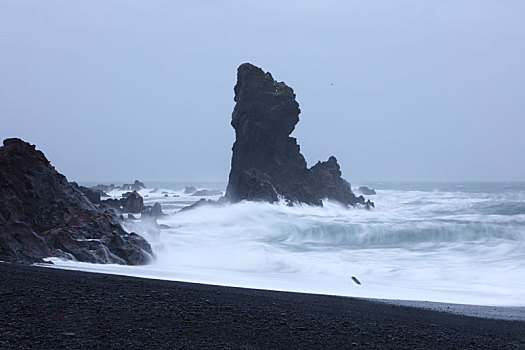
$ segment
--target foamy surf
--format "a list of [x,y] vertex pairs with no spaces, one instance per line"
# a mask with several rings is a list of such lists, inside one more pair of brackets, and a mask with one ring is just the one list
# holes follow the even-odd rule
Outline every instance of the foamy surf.
[[[52,259],[56,267],[141,277],[253,288],[384,299],[426,301],[466,304],[504,306],[525,306],[525,186],[498,184],[415,185],[404,188],[405,184],[377,185],[376,210],[347,209],[326,201],[324,207],[273,205],[265,203],[246,202],[221,206],[206,206],[179,213],[178,209],[200,199],[183,192],[182,188],[148,189],[140,191],[146,204],[161,203],[167,215],[158,222],[171,228],[161,230],[137,221],[128,221],[124,228],[137,232],[149,240],[157,257],[156,262],[143,266],[99,265]],[[360,286],[352,280],[353,275],[360,281]],[[119,190],[109,195],[120,196]]]

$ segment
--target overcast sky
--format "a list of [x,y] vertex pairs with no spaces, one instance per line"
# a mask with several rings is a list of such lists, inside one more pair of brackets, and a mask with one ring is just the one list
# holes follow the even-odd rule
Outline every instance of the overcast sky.
[[206,1],[145,1],[83,0],[47,1],[0,0],[0,138],[20,137],[36,145],[69,180],[227,180],[234,132],[230,125],[237,65],[249,61],[295,89],[302,112],[294,134],[309,165],[335,154],[348,181],[379,180],[525,180],[525,1],[457,1],[328,1],[324,0]]

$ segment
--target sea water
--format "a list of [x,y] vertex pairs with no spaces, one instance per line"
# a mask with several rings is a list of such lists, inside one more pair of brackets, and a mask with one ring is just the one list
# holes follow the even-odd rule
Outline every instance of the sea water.
[[[182,183],[146,183],[150,188],[141,190],[146,206],[159,202],[167,215],[157,221],[170,228],[159,229],[151,224],[131,220],[124,223],[125,229],[143,235],[152,245],[156,258],[151,264],[140,266],[100,265],[52,259],[58,267],[135,276],[233,286],[372,298],[430,301],[480,305],[525,306],[525,183],[369,183],[365,184],[376,189],[377,195],[367,197],[376,203],[376,209],[345,208],[334,202],[324,201],[323,207],[247,202],[217,206],[204,206],[186,211],[179,210],[201,198],[184,193]],[[197,184],[197,188],[220,189],[224,191],[225,184]],[[119,197],[123,191],[111,191],[110,196]]]

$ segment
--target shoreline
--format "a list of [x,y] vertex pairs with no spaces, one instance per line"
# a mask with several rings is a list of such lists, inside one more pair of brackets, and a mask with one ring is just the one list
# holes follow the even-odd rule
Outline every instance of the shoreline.
[[525,322],[525,307],[521,306],[494,306],[486,305],[464,304],[460,304],[441,302],[410,300],[401,300],[379,299],[364,298],[363,299],[387,304],[403,306],[423,309],[466,316],[498,320],[519,321]]
[[0,311],[4,316],[0,322],[0,348],[119,348],[132,348],[152,346],[156,348],[242,348],[247,349],[272,348],[525,348],[525,322],[472,317],[380,301],[334,296],[250,289],[140,278],[34,266],[26,266],[0,263]]
[[421,300],[399,299],[390,299],[366,297],[321,293],[316,293],[300,291],[259,288],[222,284],[218,284],[195,281],[191,281],[167,279],[124,274],[85,270],[67,266],[60,266],[53,264],[35,264],[34,266],[72,271],[94,273],[108,275],[124,276],[150,280],[169,281],[180,283],[186,283],[219,287],[224,287],[275,292],[291,293],[339,297],[366,300],[373,302],[404,306],[450,313],[467,316],[514,321],[525,321],[525,306],[477,305],[479,304],[465,304],[449,302]]

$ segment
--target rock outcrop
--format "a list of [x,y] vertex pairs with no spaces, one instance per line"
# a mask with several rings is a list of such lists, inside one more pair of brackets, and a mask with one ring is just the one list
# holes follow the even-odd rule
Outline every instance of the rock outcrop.
[[161,217],[165,215],[162,210],[162,207],[160,203],[156,202],[153,206],[149,206],[144,208],[142,212],[142,217],[150,216],[151,217],[157,218]]
[[236,138],[234,145],[228,186],[225,197],[228,201],[257,200],[276,202],[282,197],[290,203],[305,203],[313,205],[322,205],[322,199],[326,198],[334,200],[346,205],[364,204],[364,199],[357,198],[352,192],[350,184],[342,178],[340,168],[335,157],[331,157],[325,162],[319,162],[312,167],[308,168],[296,139],[290,136],[299,120],[300,109],[292,89],[282,82],[275,81],[270,73],[266,73],[256,66],[246,63],[238,67],[237,83],[234,89],[236,103],[232,116],[231,124],[235,130]]
[[133,184],[124,184],[119,188],[118,189],[122,191],[138,191],[146,188],[145,184],[143,182],[136,180],[135,180]]
[[133,191],[122,194],[123,198],[119,199],[109,199],[101,201],[101,203],[110,207],[116,209],[121,212],[130,213],[141,213],[144,208],[143,199],[135,190]]
[[200,207],[208,205],[211,206],[216,206],[221,204],[221,202],[219,201],[214,201],[210,199],[201,198],[200,200],[188,206],[181,208],[179,212],[182,212],[194,209]]
[[28,263],[42,262],[46,257],[63,257],[80,261],[96,263],[143,264],[151,259],[152,251],[148,242],[136,234],[125,232],[112,213],[105,212],[91,202],[81,191],[76,184],[69,183],[65,176],[57,172],[44,155],[33,146],[19,139],[5,139],[0,150],[0,260],[9,262]]
[[107,196],[104,191],[97,190],[82,186],[80,186],[75,182],[71,182],[71,184],[79,190],[94,204],[100,204],[101,202],[101,196]]

